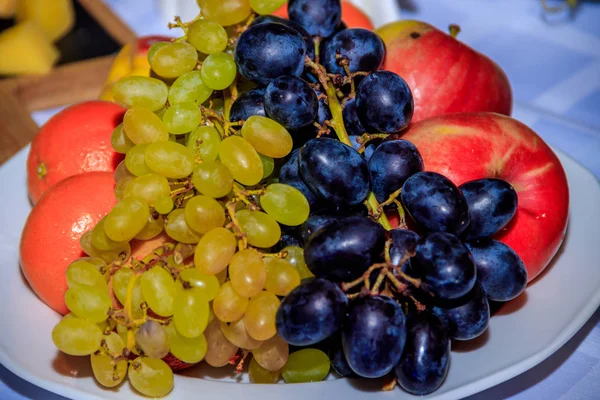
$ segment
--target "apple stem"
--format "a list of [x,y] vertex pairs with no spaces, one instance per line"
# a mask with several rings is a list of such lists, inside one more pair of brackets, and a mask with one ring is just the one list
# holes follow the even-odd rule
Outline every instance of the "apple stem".
[[450,24],[448,28],[449,30],[449,34],[454,38],[456,38],[460,32],[461,30],[460,26],[457,24]]

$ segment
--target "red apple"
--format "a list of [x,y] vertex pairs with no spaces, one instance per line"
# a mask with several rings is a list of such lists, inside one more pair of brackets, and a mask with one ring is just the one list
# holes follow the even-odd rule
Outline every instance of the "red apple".
[[412,121],[416,122],[429,117],[450,113],[487,111],[510,115],[512,104],[512,91],[506,75],[500,67],[486,56],[477,52],[453,37],[424,22],[408,20],[391,23],[378,29],[377,33],[381,36],[386,45],[387,53],[384,69],[397,73],[405,79],[412,90],[415,103],[415,109]]
[[410,126],[401,137],[416,144],[424,160],[425,170],[441,173],[458,185],[472,180],[486,178],[500,178],[510,183],[518,193],[518,208],[516,214],[507,227],[500,231],[495,238],[507,244],[517,252],[527,267],[529,282],[539,275],[549,263],[561,245],[567,226],[569,210],[569,192],[566,175],[558,158],[546,143],[533,131],[525,125],[509,117],[493,113],[460,113],[429,118]]

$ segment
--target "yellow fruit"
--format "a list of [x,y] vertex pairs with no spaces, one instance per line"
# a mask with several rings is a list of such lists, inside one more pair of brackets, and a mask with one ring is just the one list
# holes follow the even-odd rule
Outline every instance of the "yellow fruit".
[[4,55],[0,59],[0,75],[31,74],[40,74],[47,73],[59,58],[59,52],[48,39],[46,35],[34,22],[29,21],[18,24],[0,33],[0,54]]
[[0,0],[0,18],[12,18],[16,11],[16,0]]
[[56,41],[66,35],[73,27],[75,20],[75,15],[73,5],[73,0],[19,0],[17,4],[16,15],[17,22],[26,21],[33,21],[39,25],[52,41]]

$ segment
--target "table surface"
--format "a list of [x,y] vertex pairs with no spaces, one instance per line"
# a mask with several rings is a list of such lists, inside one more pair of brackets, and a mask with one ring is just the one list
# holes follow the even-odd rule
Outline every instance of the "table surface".
[[[403,17],[424,20],[444,30],[450,23],[459,23],[462,28],[459,38],[476,49],[488,55],[504,68],[512,84],[515,102],[513,115],[534,129],[550,144],[564,151],[600,177],[600,3],[585,0],[572,19],[563,14],[544,16],[537,0],[456,0],[451,2],[443,0],[395,0],[402,8]],[[468,400],[509,399],[556,399],[583,400],[600,399],[600,310],[598,310],[583,328],[564,346],[544,362],[527,372],[504,383],[473,396]],[[139,35],[169,33],[156,5],[148,0],[105,0]],[[0,365],[0,400],[40,399],[57,400],[66,399],[27,383]],[[55,109],[33,113],[33,119],[41,125],[59,110]]]

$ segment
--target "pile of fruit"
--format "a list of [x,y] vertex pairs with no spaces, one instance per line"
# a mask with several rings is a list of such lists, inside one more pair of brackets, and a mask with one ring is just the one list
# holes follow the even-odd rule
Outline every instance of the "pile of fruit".
[[[125,156],[114,172],[116,198],[86,207],[83,200],[113,188],[108,172],[97,172],[92,183],[62,213],[85,213],[85,217],[66,221],[85,254],[60,270],[67,283],[48,292],[41,284],[34,250],[49,245],[39,231],[67,187],[80,186],[86,174],[71,177],[47,190],[34,208],[22,236],[22,264],[26,276],[40,297],[65,315],[51,333],[57,348],[70,355],[90,356],[95,379],[103,386],[115,387],[127,378],[137,392],[154,397],[166,396],[174,386],[173,371],[204,361],[214,367],[232,366],[232,375],[248,369],[250,381],[260,383],[323,381],[333,369],[340,377],[391,378],[388,389],[397,383],[408,392],[423,396],[441,387],[450,363],[450,341],[475,339],[488,328],[491,304],[515,299],[548,262],[561,243],[569,206],[564,173],[552,151],[528,127],[498,114],[458,114],[410,123],[415,111],[424,115],[428,105],[413,90],[415,81],[382,68],[386,62],[386,43],[370,29],[346,27],[340,0],[289,0],[287,18],[269,15],[285,4],[284,0],[200,0],[201,16],[190,22],[174,21],[185,35],[172,41],[155,43],[147,50],[152,75],[124,77],[112,86],[113,99],[127,111],[109,103],[116,126],[110,137],[113,150]],[[401,24],[398,34],[413,43],[442,33],[424,24]],[[535,243],[512,249],[511,234],[525,225],[528,235],[546,231]],[[511,93],[497,94],[497,103],[482,102],[492,111],[502,110]],[[38,147],[35,142],[29,173],[39,175]],[[451,153],[441,140],[460,141],[460,152]],[[494,154],[489,163],[478,165],[483,149]],[[506,85],[503,73],[494,66],[499,85]]]

